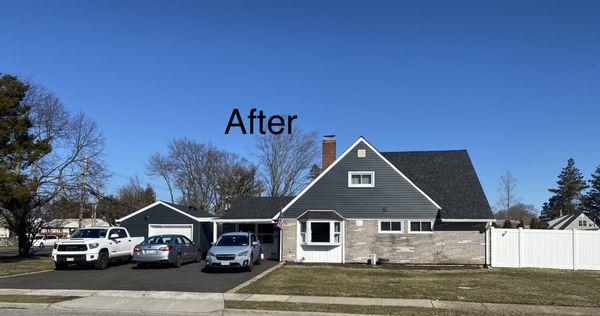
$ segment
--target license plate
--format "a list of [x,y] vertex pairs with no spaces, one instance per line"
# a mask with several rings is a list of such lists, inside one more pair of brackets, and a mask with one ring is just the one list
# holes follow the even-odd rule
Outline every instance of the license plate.
[[221,264],[222,266],[226,266],[230,265],[230,262],[228,261],[222,261]]
[[147,250],[146,249],[145,254],[156,254],[157,251],[155,250]]
[[74,261],[74,258],[66,258],[66,261],[70,261],[70,262]]

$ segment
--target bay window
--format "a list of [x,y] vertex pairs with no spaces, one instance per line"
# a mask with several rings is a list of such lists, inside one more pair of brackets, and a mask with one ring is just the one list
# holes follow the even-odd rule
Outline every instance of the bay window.
[[337,245],[341,243],[341,222],[335,221],[300,221],[300,239],[302,244],[313,245]]

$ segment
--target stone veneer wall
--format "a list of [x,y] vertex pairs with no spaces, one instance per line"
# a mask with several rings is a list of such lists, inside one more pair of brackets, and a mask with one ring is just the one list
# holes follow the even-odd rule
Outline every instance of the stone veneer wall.
[[407,229],[408,220],[403,222],[404,233],[400,234],[378,234],[378,220],[362,220],[362,226],[357,226],[357,220],[345,220],[345,262],[367,262],[371,253],[375,253],[378,258],[387,259],[391,262],[398,263],[443,263],[466,264],[485,264],[485,224],[461,224],[435,223],[434,234],[408,234]]
[[296,244],[297,232],[297,223],[296,219],[284,219],[284,226],[283,231],[282,260],[285,261],[296,261],[296,248],[297,242]]

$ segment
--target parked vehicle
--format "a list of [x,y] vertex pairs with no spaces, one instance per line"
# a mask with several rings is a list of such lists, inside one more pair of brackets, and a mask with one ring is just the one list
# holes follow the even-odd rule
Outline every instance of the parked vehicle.
[[190,262],[196,262],[200,261],[202,252],[201,249],[185,236],[181,235],[158,235],[147,238],[140,244],[134,247],[133,257],[133,261],[137,263],[139,268],[149,263],[166,263],[171,264],[176,267],[180,267],[183,263]]
[[251,272],[254,264],[259,265],[261,260],[260,253],[260,243],[254,233],[242,232],[228,233],[221,235],[219,239],[212,246],[207,253],[206,262],[207,269],[226,267],[244,268]]
[[55,243],[59,241],[59,238],[55,235],[38,235],[34,237],[34,239],[33,246],[42,248],[46,246],[54,246]]
[[94,268],[101,270],[106,268],[109,262],[115,260],[131,260],[134,246],[143,241],[144,237],[131,237],[127,229],[120,227],[95,227],[77,230],[69,240],[61,240],[54,245],[52,256],[56,269],[63,269],[70,265],[78,265],[93,264]]

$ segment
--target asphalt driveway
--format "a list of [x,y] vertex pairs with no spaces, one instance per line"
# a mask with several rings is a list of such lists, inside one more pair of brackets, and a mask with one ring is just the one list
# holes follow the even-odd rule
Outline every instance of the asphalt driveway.
[[158,267],[139,269],[132,263],[111,265],[106,270],[82,269],[74,269],[45,272],[21,276],[9,277],[0,279],[0,288],[43,289],[76,289],[99,290],[129,290],[152,291],[179,291],[202,292],[224,292],[233,288],[277,264],[276,261],[263,260],[261,265],[255,266],[252,272],[240,271],[235,270],[210,273],[203,271],[204,262],[184,264],[181,268]]

